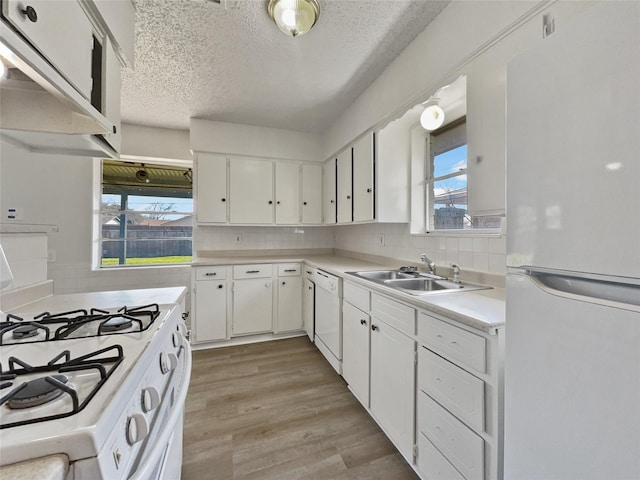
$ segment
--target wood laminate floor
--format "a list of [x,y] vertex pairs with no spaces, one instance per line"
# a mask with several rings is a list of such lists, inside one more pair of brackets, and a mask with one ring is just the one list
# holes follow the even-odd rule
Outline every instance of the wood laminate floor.
[[255,344],[214,349],[194,352],[191,383],[186,404],[182,480],[216,479],[386,479],[417,479],[416,475],[384,434],[349,391],[343,380],[329,365],[307,336]]

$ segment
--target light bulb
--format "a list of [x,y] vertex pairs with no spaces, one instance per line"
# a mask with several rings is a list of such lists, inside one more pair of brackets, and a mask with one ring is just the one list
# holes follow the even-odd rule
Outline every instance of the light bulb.
[[3,61],[1,59],[0,62],[0,79],[6,78],[5,77],[7,71],[6,66],[5,66]]
[[445,114],[443,110],[437,103],[432,103],[434,104],[427,105],[424,111],[421,115],[420,120],[421,126],[426,130],[431,131],[436,129],[440,127],[444,122],[445,118]]

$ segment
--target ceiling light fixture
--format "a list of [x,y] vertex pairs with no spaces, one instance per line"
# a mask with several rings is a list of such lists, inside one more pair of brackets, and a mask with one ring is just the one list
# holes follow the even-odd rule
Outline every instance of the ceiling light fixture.
[[445,118],[445,112],[439,105],[439,98],[430,98],[425,104],[425,109],[420,117],[420,123],[423,128],[428,131],[432,131],[443,125]]
[[320,8],[317,0],[268,0],[268,13],[281,31],[286,34],[295,37],[305,34],[314,26],[318,19],[320,14]]
[[141,169],[136,172],[135,177],[139,182],[145,183],[149,183],[150,181],[149,176],[145,169],[145,165],[141,163]]

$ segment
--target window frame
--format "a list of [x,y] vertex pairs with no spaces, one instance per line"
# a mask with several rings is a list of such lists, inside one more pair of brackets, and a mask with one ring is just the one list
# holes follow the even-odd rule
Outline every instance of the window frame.
[[[102,246],[104,239],[102,233],[102,217],[104,212],[102,208],[103,190],[103,158],[94,158],[93,167],[93,206],[92,211],[93,215],[92,248],[92,271],[111,271],[119,269],[150,269],[180,267],[190,266],[191,261],[170,263],[132,264],[102,265]],[[119,160],[125,162],[143,163],[151,165],[170,166],[188,169],[193,169],[193,160],[187,160],[133,157],[121,155]],[[127,209],[118,211],[123,215],[136,214],[149,214],[153,212],[142,210]],[[191,256],[193,259],[193,230],[195,226],[195,220],[192,225],[192,232],[190,237],[178,237],[182,240],[191,240],[192,250]],[[190,214],[193,220],[194,210],[193,205],[190,212],[180,212],[177,214]],[[136,239],[127,239],[126,236],[118,241],[131,241]],[[192,202],[193,200],[193,185],[192,187]]]

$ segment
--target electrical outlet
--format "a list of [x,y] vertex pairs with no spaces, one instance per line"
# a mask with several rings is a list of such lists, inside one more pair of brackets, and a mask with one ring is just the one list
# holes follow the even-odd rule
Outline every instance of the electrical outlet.
[[242,234],[238,233],[236,235],[235,233],[234,242],[236,244],[241,244],[242,242]]
[[379,246],[385,246],[385,236],[384,234],[380,234],[379,237],[379,242],[378,240]]
[[24,212],[22,208],[18,208],[10,207],[6,209],[6,219],[9,220],[14,221],[18,221],[23,220]]

